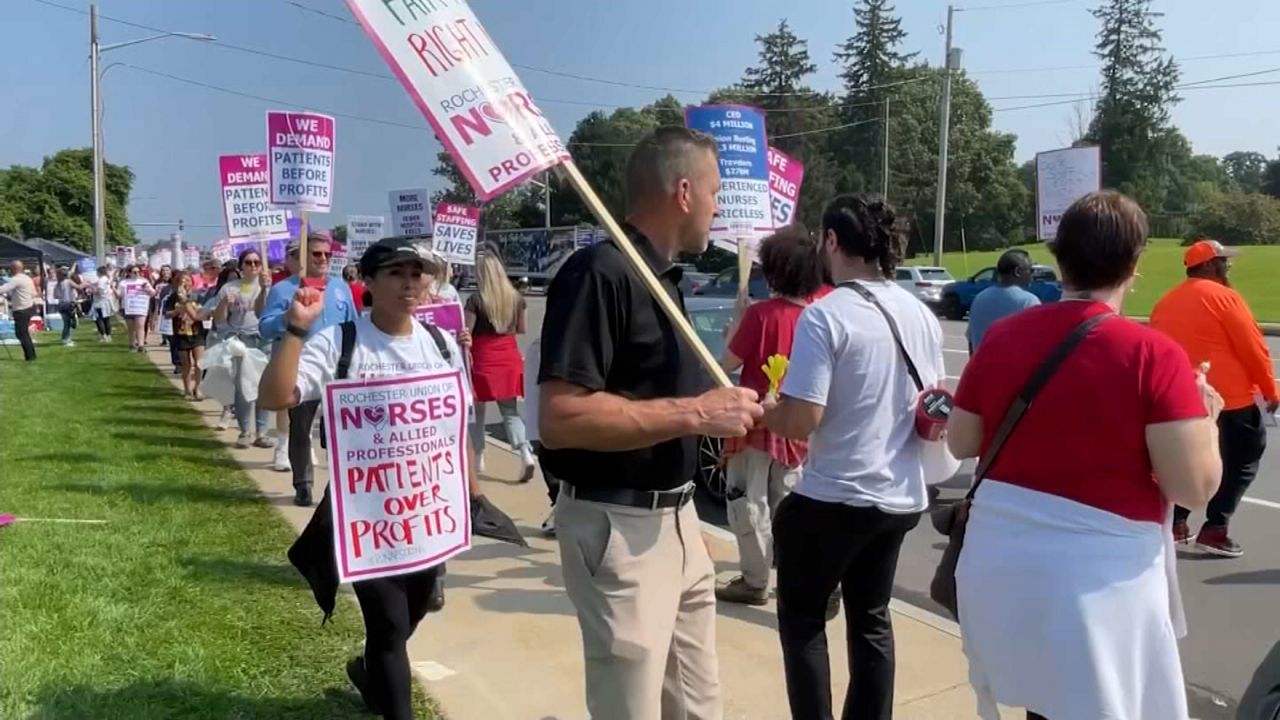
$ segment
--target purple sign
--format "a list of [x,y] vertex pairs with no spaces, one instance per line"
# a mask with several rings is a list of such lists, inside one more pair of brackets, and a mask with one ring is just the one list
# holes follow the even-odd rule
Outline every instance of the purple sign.
[[463,309],[460,304],[453,302],[420,305],[414,312],[415,318],[421,322],[433,324],[443,330],[450,332],[456,340],[463,327]]

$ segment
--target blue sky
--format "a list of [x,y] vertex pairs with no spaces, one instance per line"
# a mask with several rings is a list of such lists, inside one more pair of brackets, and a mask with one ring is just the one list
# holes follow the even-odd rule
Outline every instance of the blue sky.
[[[234,96],[119,65],[104,75],[105,145],[109,161],[130,165],[137,177],[130,215],[135,222],[188,222],[187,239],[204,244],[222,235],[216,156],[262,150],[266,109],[303,108],[364,116],[425,128],[420,130],[339,118],[334,213],[315,218],[322,227],[344,222],[347,214],[387,214],[387,190],[432,185],[436,144],[402,88],[393,81],[274,60],[207,43],[171,38],[104,53],[104,67],[115,61],[282,102]],[[475,11],[512,63],[634,84],[702,91],[733,83],[756,58],[755,34],[770,31],[782,17],[805,39],[820,70],[812,82],[819,89],[837,88],[832,49],[854,31],[850,0],[471,0]],[[89,146],[88,18],[30,0],[4,0],[5,14],[0,30],[0,165],[39,164],[42,157],[66,146]],[[1054,101],[1058,98],[999,97],[1088,92],[1096,87],[1097,72],[1091,52],[1097,23],[1087,12],[1096,2],[1040,2],[1025,7],[977,8],[1024,3],[1030,0],[975,0],[956,16],[955,44],[964,49],[964,62],[997,109]],[[298,4],[349,19],[342,0],[102,0],[100,14],[158,28],[215,34],[220,42],[383,75],[387,69],[359,27],[298,8]],[[1272,69],[1276,71],[1226,83],[1280,81],[1280,4],[1272,0],[1158,0],[1166,46],[1182,63],[1184,83]],[[1234,150],[1255,150],[1273,157],[1280,142],[1274,119],[1280,111],[1280,85],[1185,91],[1173,118],[1199,152],[1221,155]],[[563,136],[592,108],[644,104],[663,92],[589,82],[521,68],[518,72]],[[1054,106],[997,112],[995,126],[1018,136],[1018,160],[1069,142],[1075,105]],[[905,47],[938,65],[943,52],[944,0],[897,0],[908,36]],[[144,37],[148,31],[104,20],[100,25],[103,44]],[[145,227],[138,230],[145,241],[166,235],[170,229]],[[87,10],[86,0],[53,0],[59,4]],[[702,96],[687,91],[676,96],[692,104]]]

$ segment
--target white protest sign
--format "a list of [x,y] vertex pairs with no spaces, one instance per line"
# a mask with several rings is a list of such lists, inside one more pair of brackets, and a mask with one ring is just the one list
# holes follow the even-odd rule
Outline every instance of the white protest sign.
[[570,159],[568,151],[465,0],[347,0],[348,6],[431,125],[435,134],[456,162],[481,201],[492,199],[538,172]]
[[1053,240],[1063,213],[1078,199],[1101,188],[1101,166],[1100,147],[1090,146],[1057,150],[1037,153],[1036,161],[1037,239],[1042,240]]
[[233,258],[233,254],[231,244],[228,239],[221,239],[214,242],[210,248],[210,256],[220,263],[225,263]]
[[141,279],[135,280],[123,280],[117,285],[122,298],[123,313],[127,316],[144,316],[149,313],[150,297],[147,291],[148,281]]
[[330,258],[329,266],[329,276],[339,280],[343,279],[343,272],[350,261],[347,248],[336,243],[332,243],[331,248],[332,254]]
[[369,246],[383,237],[385,220],[382,216],[354,215],[348,215],[347,234],[349,257],[357,261]]
[[195,271],[201,269],[200,255],[200,251],[198,247],[188,246],[183,251],[185,258],[185,266],[189,269]]
[[471,534],[465,443],[468,408],[459,371],[440,374],[412,375],[384,379],[339,381],[325,385],[324,414],[327,429],[335,551],[340,582],[350,582],[409,573],[435,566],[470,548]]
[[434,222],[433,249],[449,262],[462,265],[476,265],[476,243],[479,229],[480,211],[478,207],[449,203],[441,203],[437,206]]
[[136,263],[136,252],[134,246],[117,246],[115,253],[116,266],[122,268]]
[[392,235],[403,236],[421,236],[431,234],[430,200],[426,189],[409,189],[407,190],[394,190],[389,192],[389,201],[392,223]]
[[288,239],[287,211],[273,206],[270,201],[271,184],[267,154],[250,154],[246,155],[225,155],[219,157],[220,182],[227,234],[229,238]]
[[[167,265],[172,267],[172,251],[166,248],[157,250],[151,258],[150,263],[152,268],[157,270]],[[173,268],[176,270],[182,268]]]
[[269,200],[272,205],[286,206],[308,211],[329,212],[332,204],[335,145],[335,125],[332,117],[315,113],[276,111],[267,111],[268,159],[270,185]]

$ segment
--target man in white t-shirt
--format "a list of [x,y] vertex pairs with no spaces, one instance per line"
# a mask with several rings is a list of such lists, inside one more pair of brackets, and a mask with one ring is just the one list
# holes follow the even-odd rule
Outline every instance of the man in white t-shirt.
[[891,280],[904,248],[892,208],[879,199],[843,195],[833,200],[823,215],[821,242],[838,289],[808,307],[798,320],[789,366],[777,405],[766,411],[766,424],[776,435],[809,441],[809,451],[800,482],[778,508],[773,524],[777,568],[779,629],[792,716],[808,718],[832,718],[824,613],[829,596],[838,584],[843,588],[851,677],[843,716],[876,719],[892,717],[894,660],[892,628],[888,610],[900,545],[928,505],[920,438],[914,428],[917,389],[887,320],[877,305],[858,292],[864,288],[892,318],[925,388],[940,385],[943,379],[940,324],[926,306]]
[[[389,238],[372,245],[361,258],[361,272],[374,301],[372,311],[351,321],[356,336],[346,377],[368,379],[454,369],[464,371],[462,353],[451,335],[426,328],[412,317],[430,282],[430,263],[410,242]],[[439,609],[442,568],[438,566],[426,570],[353,583],[367,627],[365,652],[348,663],[346,672],[370,709],[387,717],[412,718],[411,695],[412,677],[406,650],[406,642],[428,610]],[[284,410],[305,401],[319,401],[325,385],[337,379],[341,356],[343,324],[329,326],[309,337],[311,324],[320,316],[324,301],[320,290],[301,286],[294,294],[284,315],[285,331],[262,378],[257,402],[269,410]],[[326,613],[332,612],[337,582],[333,562],[331,511],[327,496],[317,508],[310,524],[288,556],[306,577]],[[474,508],[476,498],[473,460],[467,463]],[[467,407],[472,405],[470,385],[463,381]]]

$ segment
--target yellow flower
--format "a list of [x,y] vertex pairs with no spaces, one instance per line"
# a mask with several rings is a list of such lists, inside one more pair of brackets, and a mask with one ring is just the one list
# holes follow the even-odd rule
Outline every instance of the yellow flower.
[[769,389],[770,394],[776,395],[780,387],[780,383],[786,372],[789,362],[788,358],[780,354],[776,354],[769,357],[765,365],[760,367],[770,382]]

